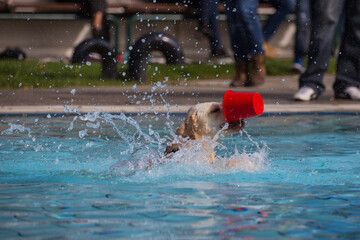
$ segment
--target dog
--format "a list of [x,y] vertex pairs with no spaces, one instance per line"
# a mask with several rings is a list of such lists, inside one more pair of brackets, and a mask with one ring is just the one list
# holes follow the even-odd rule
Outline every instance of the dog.
[[[110,167],[110,172],[114,172],[124,176],[129,176],[140,170],[147,170],[155,165],[164,164],[169,161],[166,161],[173,157],[175,153],[183,148],[190,147],[193,142],[191,141],[201,141],[207,156],[209,156],[209,163],[212,164],[215,162],[215,143],[227,135],[239,132],[244,129],[245,125],[244,120],[229,124],[227,123],[223,113],[223,108],[221,103],[213,102],[209,102],[205,103],[202,103],[192,106],[188,111],[184,120],[177,129],[173,140],[168,143],[162,158],[156,151],[146,146],[137,150],[126,160],[122,160]],[[241,162],[232,160],[227,162],[225,167],[229,168],[241,164]],[[146,150],[144,154],[143,150]]]
[[[218,141],[222,137],[239,132],[244,129],[245,125],[243,120],[229,124],[227,122],[223,113],[223,107],[221,103],[213,102],[209,102],[205,103],[201,103],[194,106],[189,109],[184,120],[176,131],[176,135],[180,137],[167,145],[165,152],[165,156],[170,157],[177,151],[188,145],[188,140],[196,140],[201,141],[205,138],[209,138],[214,141]],[[209,163],[215,163],[215,150],[213,146],[208,146],[207,142],[203,140],[203,145],[209,154]]]

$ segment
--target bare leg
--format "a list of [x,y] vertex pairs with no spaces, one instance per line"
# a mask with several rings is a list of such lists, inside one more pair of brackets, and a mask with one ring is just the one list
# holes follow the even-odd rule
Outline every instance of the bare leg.
[[100,12],[96,12],[93,17],[92,27],[97,31],[100,32],[102,29],[103,13],[99,11]]

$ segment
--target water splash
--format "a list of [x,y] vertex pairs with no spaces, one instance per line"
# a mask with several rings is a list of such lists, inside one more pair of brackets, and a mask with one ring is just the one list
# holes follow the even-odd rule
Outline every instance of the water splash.
[[68,131],[73,131],[75,122],[79,120],[86,123],[86,129],[79,130],[79,137],[83,138],[87,135],[89,130],[87,128],[97,129],[101,129],[101,124],[110,124],[117,135],[120,139],[119,143],[128,146],[127,150],[120,152],[120,155],[124,155],[133,153],[140,146],[145,143],[158,146],[158,151],[160,152],[166,139],[161,137],[159,134],[152,130],[152,126],[150,124],[148,129],[149,133],[144,132],[138,122],[131,117],[127,116],[123,113],[115,115],[103,112],[98,111],[94,112],[90,112],[84,115],[79,116],[75,116],[68,129]]
[[14,124],[10,122],[10,123],[7,124],[11,127],[7,129],[2,131],[1,134],[2,135],[12,135],[17,132],[22,133],[27,132],[27,136],[32,139],[33,142],[37,141],[36,140],[36,138],[31,135],[31,129],[26,127],[23,125],[18,124]]
[[[268,164],[267,151],[268,149],[265,143],[258,144],[246,131],[240,132],[240,136],[245,135],[252,145],[256,146],[256,151],[252,153],[247,153],[245,148],[240,153],[235,146],[235,152],[230,152],[225,145],[220,144],[218,141],[224,137],[224,131],[230,126],[226,123],[222,130],[217,133],[213,139],[205,138],[201,141],[186,139],[176,135],[174,131],[174,121],[172,121],[169,109],[169,105],[163,96],[160,96],[164,104],[168,109],[165,120],[166,134],[161,134],[154,130],[151,122],[147,127],[140,126],[140,123],[131,117],[122,113],[117,115],[98,111],[85,114],[80,114],[74,117],[70,124],[68,131],[73,131],[75,123],[86,127],[79,130],[79,137],[82,139],[91,138],[90,129],[100,129],[105,125],[110,125],[117,136],[115,141],[119,141],[119,146],[126,146],[124,150],[119,150],[119,160],[109,168],[108,173],[113,176],[124,178],[131,181],[146,181],[146,179],[157,179],[167,177],[194,177],[202,175],[239,171],[253,172],[265,169]],[[185,146],[170,156],[164,154],[164,149],[170,142],[173,144],[180,143]],[[219,149],[226,154],[216,156],[216,161],[212,165],[209,160],[212,153],[209,149]],[[86,147],[91,148],[94,144],[87,144]],[[159,82],[156,87],[164,87]]]
[[[171,180],[187,179],[188,180],[216,175],[216,174],[244,172],[258,172],[264,170],[269,165],[267,155],[268,149],[264,143],[258,143],[246,132],[240,132],[239,137],[257,148],[248,154],[247,149],[237,146],[234,152],[234,145],[239,143],[237,139],[234,144],[224,143],[218,140],[223,139],[223,131],[219,132],[213,139],[206,138],[202,141],[184,139],[176,135],[174,131],[177,126],[178,118],[175,122],[169,111],[160,123],[152,120],[158,115],[148,115],[144,112],[143,117],[137,119],[122,113],[116,115],[104,112],[91,112],[84,114],[75,109],[65,108],[65,112],[77,114],[61,126],[62,130],[57,129],[57,123],[60,119],[56,117],[40,119],[36,118],[33,124],[29,124],[30,128],[24,125],[9,123],[9,129],[3,130],[2,135],[13,135],[19,133],[23,133],[35,142],[35,136],[41,136],[35,144],[25,140],[18,143],[23,146],[23,152],[39,160],[30,164],[36,173],[40,170],[53,171],[55,175],[63,171],[72,176],[109,179],[113,181],[128,181],[135,182]],[[171,156],[165,155],[164,150],[169,142],[182,142],[185,146]],[[216,162],[211,164],[209,160],[210,155],[209,148],[216,150]],[[19,168],[29,169],[29,162],[24,162]],[[169,105],[162,96],[163,102],[169,109]],[[33,153],[25,152],[33,149]],[[224,130],[229,126],[225,123]],[[30,131],[34,126],[34,132]],[[63,132],[58,134],[52,132]]]
[[[168,182],[171,179],[192,179],[201,176],[210,176],[221,173],[252,172],[260,172],[267,169],[269,165],[268,152],[269,149],[265,143],[258,143],[246,135],[249,140],[256,146],[257,150],[252,153],[248,153],[245,148],[240,153],[235,146],[235,152],[229,152],[227,147],[218,142],[221,133],[219,133],[215,139],[205,138],[201,141],[186,139],[185,140],[176,135],[172,143],[176,143],[183,142],[184,147],[172,154],[168,155],[161,153],[150,147],[144,146],[138,149],[126,159],[121,160],[110,168],[109,173],[115,177],[119,177],[124,181],[155,181],[163,179],[167,179]],[[215,163],[210,163],[210,158],[211,152],[205,146],[212,148],[220,148],[227,151],[224,157],[216,154]]]

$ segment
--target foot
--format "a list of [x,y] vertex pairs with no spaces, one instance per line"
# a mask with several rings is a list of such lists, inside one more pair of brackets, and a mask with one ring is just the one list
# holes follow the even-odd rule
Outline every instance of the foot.
[[245,60],[236,60],[235,63],[235,76],[231,83],[230,82],[230,87],[241,87],[246,85],[248,81],[249,75],[249,66],[247,61]]
[[230,87],[242,87],[246,86],[247,83],[248,82],[240,79],[233,79],[229,86]]
[[278,50],[273,46],[266,42],[265,43],[264,41],[263,48],[265,52],[265,56],[268,58],[276,58],[278,55]]
[[249,80],[246,84],[246,86],[252,87],[250,86],[256,86],[261,85],[265,83],[266,72],[265,63],[265,59],[264,55],[260,54],[261,55],[253,55],[251,58],[251,63],[252,65],[251,72]]
[[211,57],[219,58],[224,57],[228,57],[228,55],[227,54],[223,48],[217,48],[219,49],[214,49],[211,53]]
[[305,68],[302,64],[295,62],[291,65],[290,71],[291,70],[293,72],[301,74],[305,72]]
[[345,90],[343,92],[339,93],[335,93],[335,98],[342,99],[360,100],[360,89],[356,87],[352,86],[345,88]]
[[318,98],[318,96],[315,91],[314,89],[304,86],[306,87],[301,87],[298,92],[293,96],[294,100],[299,101],[309,101],[314,100]]

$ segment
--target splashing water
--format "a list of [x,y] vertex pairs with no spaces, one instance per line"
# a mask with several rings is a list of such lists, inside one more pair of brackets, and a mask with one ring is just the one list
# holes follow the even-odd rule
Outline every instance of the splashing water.
[[[126,116],[92,112],[68,117],[34,118],[30,117],[17,119],[4,117],[0,121],[0,190],[2,236],[7,239],[22,237],[69,238],[76,236],[86,239],[102,237],[115,238],[172,238],[242,238],[246,237],[284,239],[304,237],[324,239],[358,235],[359,177],[359,156],[358,145],[360,138],[358,116],[331,118],[320,116],[267,117],[253,119],[247,123],[246,131],[218,139],[205,139],[206,144],[216,147],[216,160],[214,164],[209,163],[208,154],[202,141],[187,141],[187,146],[178,151],[171,157],[166,157],[163,152],[166,144],[176,138],[174,131],[184,116],[163,116],[159,122],[154,120],[159,115]],[[87,129],[87,135],[80,138],[78,133]],[[238,162],[234,167],[227,164],[231,161]]]
[[[146,119],[142,117],[133,118],[122,113],[117,115],[103,112],[91,112],[82,114],[75,110],[65,106],[65,112],[77,114],[68,120],[67,126],[64,127],[65,141],[69,140],[78,142],[73,146],[61,140],[51,141],[47,143],[36,142],[35,135],[44,133],[33,133],[30,128],[23,125],[9,123],[10,128],[2,131],[1,135],[15,135],[19,133],[27,133],[27,137],[32,139],[33,144],[27,143],[28,147],[40,154],[49,150],[55,154],[44,167],[54,169],[51,164],[56,164],[55,169],[67,169],[75,173],[82,170],[88,173],[96,173],[103,178],[113,177],[117,178],[121,177],[123,181],[137,181],[158,180],[164,178],[182,179],[228,172],[237,172],[241,171],[252,172],[263,171],[268,165],[267,147],[264,142],[261,146],[250,138],[249,134],[235,134],[239,137],[245,136],[251,144],[257,149],[251,153],[247,153],[245,147],[240,153],[237,149],[242,149],[235,144],[235,151],[228,151],[228,144],[220,143],[221,131],[212,139],[206,138],[202,141],[186,140],[186,146],[170,157],[163,153],[169,142],[184,141],[177,136],[174,131],[177,127],[179,119],[173,121],[169,113],[164,116],[164,124],[160,121],[156,122],[152,118]],[[74,159],[62,158],[69,152],[75,153],[77,151],[84,152],[87,159],[78,159],[74,164]],[[216,160],[214,164],[209,163],[209,153],[203,145],[216,149]],[[99,144],[102,144],[103,155],[91,152],[97,149]],[[50,125],[58,118],[46,118]],[[99,158],[98,163],[93,161],[94,155]],[[49,125],[45,125],[44,129],[48,132]],[[39,125],[40,120],[34,122]],[[79,145],[79,151],[75,146]]]
[[[135,117],[127,116],[123,113],[117,114],[96,111],[83,114],[78,109],[65,105],[64,113],[74,115],[67,125],[58,130],[49,130],[55,126],[58,119],[48,113],[46,121],[49,123],[43,125],[37,121],[29,126],[9,123],[10,128],[2,131],[2,135],[6,134],[11,135],[27,132],[33,143],[24,140],[28,149],[32,149],[40,155],[39,159],[46,158],[40,165],[45,169],[54,167],[50,164],[57,163],[56,169],[65,169],[76,172],[82,170],[88,173],[96,173],[104,177],[111,176],[145,180],[149,178],[155,179],[167,176],[183,176],[188,177],[206,174],[213,174],[230,171],[245,171],[249,172],[260,171],[266,167],[268,161],[266,144],[260,147],[249,135],[240,133],[240,137],[248,137],[246,141],[257,148],[248,154],[245,148],[238,147],[236,141],[229,144],[221,144],[221,131],[212,139],[205,139],[201,141],[193,141],[187,140],[186,146],[171,157],[163,155],[168,142],[185,141],[175,135],[175,130],[180,124],[172,119],[170,112],[170,106],[165,97],[169,92],[167,85],[168,77],[161,81],[157,81],[152,87],[150,92],[141,92],[143,96],[142,100],[150,102],[149,111],[140,113]],[[36,142],[36,135],[42,136],[54,131],[62,133],[61,139],[42,139]],[[216,149],[216,161],[213,165],[209,163],[209,153],[203,145]],[[160,104],[168,110],[166,114],[157,113],[156,104]],[[128,97],[137,102],[140,98],[137,94],[128,94]],[[81,152],[81,156],[73,158],[66,157],[69,154],[77,156],[77,152]],[[53,155],[42,154],[47,151],[54,153]],[[34,128],[41,131],[37,133],[31,132]],[[131,89],[137,90],[136,83]],[[75,94],[76,90],[72,89],[71,94]],[[243,149],[239,153],[238,149]]]
[[18,124],[14,124],[10,122],[10,123],[7,124],[11,127],[7,129],[2,131],[1,134],[11,135],[17,132],[18,132],[22,133],[27,132],[27,136],[30,138],[32,138],[32,141],[36,142],[36,138],[34,137],[32,137],[30,128],[28,128],[22,125]]
[[[228,172],[236,172],[240,171],[253,172],[264,170],[268,165],[268,148],[264,142],[260,145],[256,142],[245,132],[247,137],[256,147],[255,153],[247,153],[245,147],[240,154],[235,145],[235,153],[229,153],[226,146],[219,143],[223,130],[227,130],[228,124],[213,138],[205,138],[200,141],[196,140],[184,139],[174,134],[172,128],[169,129],[173,138],[172,143],[178,143],[183,142],[184,147],[169,156],[163,153],[164,149],[160,146],[169,138],[162,138],[151,129],[151,124],[149,127],[149,136],[138,128],[136,129],[146,136],[147,143],[161,143],[157,149],[144,145],[138,146],[127,159],[120,160],[110,168],[110,173],[116,176],[127,177],[137,175],[137,179],[145,180],[143,171],[147,172],[146,178],[150,178],[177,177],[187,177]],[[220,148],[230,156],[216,156],[216,160],[214,164],[210,163],[210,153],[208,148],[203,146],[209,146],[211,149]],[[151,136],[155,136],[155,139],[151,139]]]

